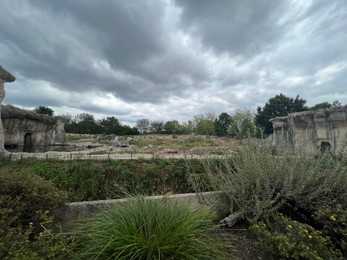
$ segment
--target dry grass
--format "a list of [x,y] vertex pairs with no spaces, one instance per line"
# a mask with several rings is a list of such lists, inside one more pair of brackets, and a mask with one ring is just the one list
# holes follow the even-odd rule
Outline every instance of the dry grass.
[[[153,153],[158,155],[169,154],[184,154],[191,155],[189,154],[210,155],[225,155],[229,154],[239,146],[239,141],[230,138],[209,136],[183,135],[156,135],[148,135],[130,136],[126,138],[131,147],[117,149],[117,150],[112,151],[117,153],[122,152]],[[69,138],[71,145],[83,146],[104,146],[106,149],[107,143],[93,139],[91,135],[86,135],[84,138],[82,134],[77,137]],[[99,149],[102,150],[102,147]]]

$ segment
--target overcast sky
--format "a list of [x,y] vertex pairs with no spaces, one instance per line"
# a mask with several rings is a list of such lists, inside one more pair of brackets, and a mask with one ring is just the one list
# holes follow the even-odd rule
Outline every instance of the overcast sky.
[[293,98],[297,95],[307,100],[307,105],[338,100],[345,105],[347,101],[347,0],[341,0],[282,0],[110,0],[106,1],[90,0],[1,0],[0,13],[0,64],[17,78],[15,82],[6,84],[6,96],[3,103],[31,109],[41,105],[50,107],[58,114],[93,113],[95,117],[114,116],[126,124],[132,124],[141,118],[166,121],[176,119],[183,123],[197,114],[231,112],[237,108],[248,108],[255,112],[257,106],[263,106],[269,98],[281,93]]

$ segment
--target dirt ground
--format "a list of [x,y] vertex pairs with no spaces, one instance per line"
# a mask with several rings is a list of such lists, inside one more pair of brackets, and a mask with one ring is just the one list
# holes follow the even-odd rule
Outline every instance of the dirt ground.
[[246,229],[233,229],[231,230],[221,230],[219,234],[218,233],[218,238],[225,247],[227,251],[228,255],[230,255],[230,259],[245,260],[259,260],[266,259],[263,253],[254,246],[254,240],[252,240],[248,230]]
[[228,155],[240,145],[238,141],[231,138],[223,137],[188,135],[144,135],[125,137],[115,137],[111,136],[105,137],[86,135],[68,135],[69,144],[72,145],[82,147],[91,147],[96,151],[100,152],[104,150],[109,151],[116,139],[117,140],[125,141],[130,145],[126,147],[117,147],[111,151],[117,153],[135,152],[138,153],[152,153],[160,155],[167,154],[184,154],[207,155],[211,155],[215,154],[220,155]]

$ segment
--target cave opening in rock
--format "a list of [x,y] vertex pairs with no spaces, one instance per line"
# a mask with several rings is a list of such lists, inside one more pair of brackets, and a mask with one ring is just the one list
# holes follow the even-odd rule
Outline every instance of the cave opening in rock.
[[329,142],[321,142],[321,153],[331,152],[330,151],[331,146]]
[[28,149],[30,150],[33,146],[32,133],[26,133],[24,136],[24,149]]

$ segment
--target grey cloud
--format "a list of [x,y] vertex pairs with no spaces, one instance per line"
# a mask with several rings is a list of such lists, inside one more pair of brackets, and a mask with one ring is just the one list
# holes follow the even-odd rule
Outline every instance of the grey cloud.
[[197,37],[201,37],[203,42],[218,52],[229,52],[237,56],[246,56],[253,55],[264,49],[269,48],[274,41],[281,37],[284,29],[277,25],[277,21],[281,15],[285,10],[286,6],[283,1],[270,1],[266,0],[256,1],[251,0],[239,1],[235,1],[223,0],[219,2],[206,0],[197,1],[191,0],[176,0],[177,4],[182,7],[183,16],[182,23],[182,27],[191,27],[190,31],[194,32]]
[[[138,117],[178,119],[190,118],[195,114],[209,112],[230,112],[232,108],[245,107],[255,108],[265,103],[269,98],[281,92],[294,98],[298,93],[302,98],[318,100],[328,98],[331,93],[347,104],[345,85],[347,81],[347,65],[342,65],[347,59],[347,4],[344,0],[328,1],[322,0],[312,1],[222,0],[218,1],[202,0],[166,0],[160,1],[112,0],[101,3],[96,0],[62,0],[58,1],[30,0],[11,0],[3,2],[0,11],[0,64],[16,76],[18,80],[12,85],[7,85],[8,93],[5,102],[27,106],[48,105],[119,117],[128,122],[135,122]],[[50,88],[44,89],[37,81],[49,84]],[[116,101],[104,97],[111,93]],[[334,66],[343,66],[334,72]],[[97,97],[99,103],[93,103]]]
[[[164,97],[183,90],[185,86],[174,83],[184,74],[196,78],[203,77],[207,74],[199,63],[187,65],[189,61],[178,53],[171,53],[170,47],[162,21],[166,6],[162,2],[150,1],[143,2],[131,1],[111,1],[102,5],[97,1],[88,1],[33,1],[20,4],[22,8],[28,10],[20,17],[13,15],[12,19],[5,19],[5,12],[11,15],[10,10],[14,8],[15,4],[7,6],[3,11],[1,22],[4,26],[0,28],[0,33],[3,37],[3,43],[13,50],[13,58],[9,60],[9,66],[14,68],[25,77],[44,79],[53,83],[60,89],[80,91],[85,91],[96,88],[100,91],[107,91],[128,101],[138,101],[157,102]],[[93,63],[105,62],[111,66],[108,74],[95,67]],[[127,74],[127,80],[122,80],[110,74],[121,71]],[[150,63],[154,59],[161,60],[156,64]],[[32,19],[42,19],[42,21],[36,21]]]

